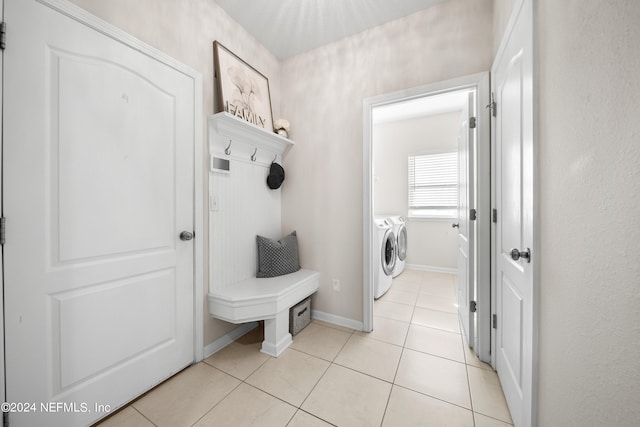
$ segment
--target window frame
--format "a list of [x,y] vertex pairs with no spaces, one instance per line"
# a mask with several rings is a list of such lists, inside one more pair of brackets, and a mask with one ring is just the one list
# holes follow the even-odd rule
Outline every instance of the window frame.
[[[458,151],[454,149],[414,153],[407,155],[407,218],[413,221],[448,220],[458,218],[459,195],[459,176]],[[420,186],[423,190],[439,188],[450,191],[453,186],[453,195],[449,194],[445,194],[445,198],[451,199],[455,200],[455,205],[444,204],[427,206],[417,206],[414,202],[412,205],[412,195],[428,199],[434,199],[439,196],[427,193],[426,195],[415,195],[416,191],[415,180],[416,182],[415,159],[423,157],[422,161],[431,162],[427,165],[423,165],[422,168],[431,167],[435,161],[442,163],[443,159],[433,158],[434,156],[452,155],[453,159],[448,159],[443,169],[449,169],[454,168],[453,173],[448,173],[445,180],[449,183],[429,184],[424,184]],[[439,180],[432,175],[423,176],[423,179]],[[431,159],[424,159],[424,158],[432,157]],[[411,166],[413,158],[413,168]]]

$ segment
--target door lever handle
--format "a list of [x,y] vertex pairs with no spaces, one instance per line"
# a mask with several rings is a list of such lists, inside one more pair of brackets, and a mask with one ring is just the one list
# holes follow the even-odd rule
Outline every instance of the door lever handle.
[[515,248],[510,251],[510,255],[513,260],[517,261],[521,258],[525,259],[528,263],[532,262],[531,261],[531,252],[529,248],[523,251],[519,251],[519,250]]

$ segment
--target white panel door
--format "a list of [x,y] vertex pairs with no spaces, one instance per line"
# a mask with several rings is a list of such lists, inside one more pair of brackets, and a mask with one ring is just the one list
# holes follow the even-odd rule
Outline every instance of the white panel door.
[[458,270],[457,287],[458,309],[463,331],[467,341],[470,345],[475,347],[475,334],[474,315],[470,308],[470,302],[475,300],[474,248],[475,226],[475,221],[470,219],[470,210],[475,206],[474,195],[475,181],[474,158],[474,151],[475,129],[469,125],[474,109],[474,100],[473,93],[469,92],[469,101],[464,105],[459,124],[458,143],[458,224]]
[[495,279],[497,327],[496,334],[496,367],[515,426],[532,426],[533,350],[533,266],[535,262],[533,235],[533,133],[532,46],[531,1],[525,1],[520,11],[505,48],[497,58],[492,72],[497,108],[495,124],[495,142],[496,204],[498,211],[496,229],[496,245],[495,249],[496,275]]
[[[35,413],[10,413],[11,426],[70,426],[90,424],[194,361],[194,262],[193,241],[181,241],[180,232],[194,230],[194,79],[138,50],[36,0],[5,0],[5,14],[10,42],[4,54],[4,215],[8,224],[4,249],[5,281],[6,375],[7,401],[35,403]],[[55,413],[47,412],[48,402],[65,402],[54,408]],[[68,4],[53,1],[65,9]]]
[[[0,351],[0,398],[2,402],[6,402],[5,393],[5,388],[4,351]],[[4,298],[3,291],[0,295],[0,342],[4,343]],[[2,78],[3,62],[4,55],[0,52],[0,78]],[[3,117],[2,110],[2,103],[0,103],[0,129],[2,129],[2,121]],[[1,142],[0,145],[0,175],[2,172],[2,155]],[[3,279],[3,274],[0,274],[0,290],[4,290]],[[0,201],[2,200],[3,194],[2,185],[0,185]],[[4,0],[0,0],[0,8],[4,9]],[[0,99],[2,99],[2,84],[0,81]],[[3,265],[3,261],[0,259],[0,264]]]

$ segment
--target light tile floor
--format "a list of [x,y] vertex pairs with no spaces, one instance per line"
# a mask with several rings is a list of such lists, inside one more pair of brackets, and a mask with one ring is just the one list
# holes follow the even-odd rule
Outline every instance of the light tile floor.
[[374,304],[374,332],[365,333],[314,321],[295,337],[291,347],[276,359],[259,352],[263,331],[258,328],[202,362],[186,369],[103,421],[99,426],[291,426],[437,426],[504,427],[512,423],[497,376],[489,366],[479,361],[463,341],[456,312],[455,275],[407,270],[393,281],[392,288]]

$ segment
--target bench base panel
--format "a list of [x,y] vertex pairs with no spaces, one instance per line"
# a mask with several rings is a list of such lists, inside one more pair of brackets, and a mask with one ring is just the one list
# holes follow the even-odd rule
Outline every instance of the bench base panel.
[[274,357],[278,357],[292,342],[292,337],[289,331],[289,310],[285,310],[277,314],[275,318],[269,319],[265,319],[264,324],[264,340],[260,351]]

